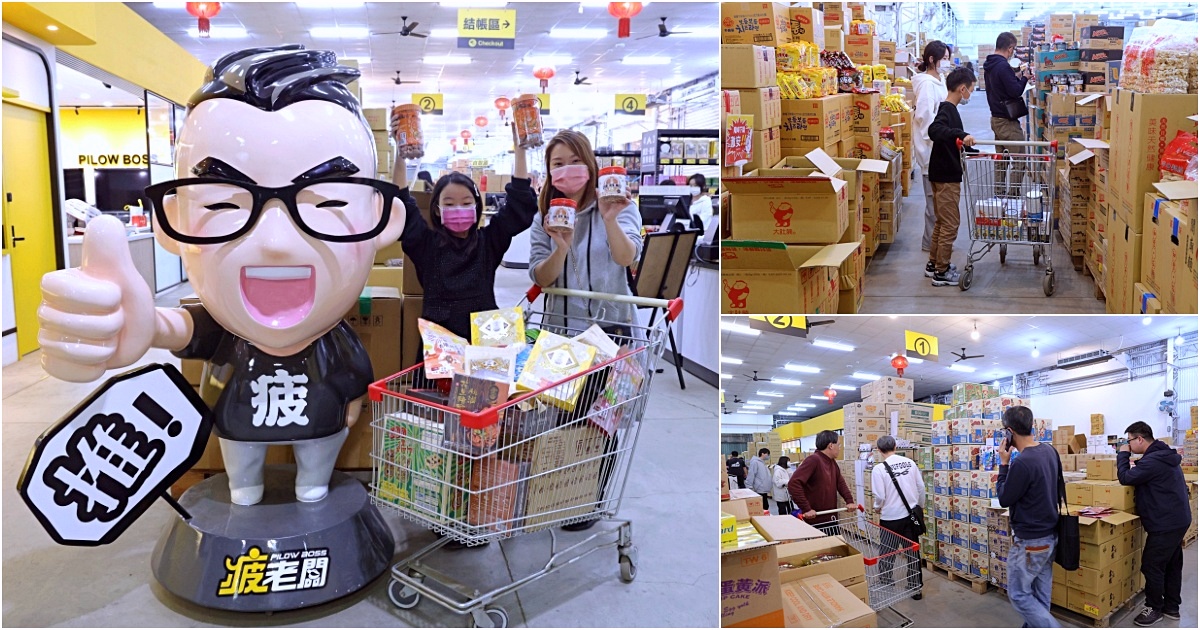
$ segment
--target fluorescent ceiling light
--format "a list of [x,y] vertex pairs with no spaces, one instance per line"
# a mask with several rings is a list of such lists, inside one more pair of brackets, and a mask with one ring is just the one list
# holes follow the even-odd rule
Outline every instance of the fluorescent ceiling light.
[[860,388],[844,385],[838,384],[832,384],[830,387],[835,390],[850,391],[856,391]]
[[87,93],[80,93],[79,97],[82,99],[87,100],[91,98],[91,95]]
[[785,411],[783,412],[777,412],[776,415],[782,416],[793,417],[798,416],[798,414],[794,412],[789,412]]
[[800,365],[788,364],[784,365],[784,367],[786,370],[798,372],[815,374],[820,372],[820,369],[815,367]]
[[[209,37],[213,39],[230,39],[245,38],[249,36],[248,31],[243,27],[221,26],[211,26],[209,32]],[[198,27],[190,27],[187,31],[188,37],[200,38]]]
[[758,415],[757,411],[751,410],[747,410],[743,409],[738,411],[738,413],[744,415]]
[[731,357],[727,357],[722,355],[720,359],[720,363],[729,363],[735,365],[739,365],[743,364],[743,360]]
[[113,101],[104,101],[103,104],[104,107],[111,107],[114,105]]
[[530,55],[523,58],[522,63],[526,65],[535,66],[547,66],[570,65],[573,61],[572,55],[558,54],[550,55]]
[[972,373],[976,371],[976,368],[955,363],[949,366],[948,369],[961,372]]
[[364,39],[370,36],[368,27],[355,27],[335,26],[333,27],[314,27],[309,30],[310,36],[316,39]]
[[828,401],[826,397],[824,396],[816,395],[812,395],[811,394],[810,399]]
[[472,61],[469,56],[453,55],[437,55],[435,56],[427,56],[423,58],[423,63],[430,65],[469,65]]
[[850,352],[855,350],[854,346],[819,339],[812,342],[812,345],[817,347],[834,350]]
[[604,28],[552,28],[549,33],[549,37],[553,38],[576,39],[598,39],[604,37],[608,34],[608,29]]
[[719,326],[722,330],[755,336],[759,335],[761,331],[756,330],[748,326],[729,321],[725,321],[723,320]]
[[762,396],[776,398],[780,398],[784,397],[784,394],[778,392],[766,391],[759,390],[755,394]]
[[856,372],[851,375],[851,378],[868,381],[873,381],[882,378],[880,375],[868,373],[860,372]]
[[458,30],[454,27],[449,27],[447,28],[434,28],[429,30],[428,35],[429,38],[458,38]]
[[672,63],[671,58],[666,56],[650,55],[627,55],[622,60],[622,64],[626,65],[645,66],[649,66],[668,65]]
[[1000,21],[1003,17],[1003,11],[990,11],[985,12],[983,20],[987,21]]
[[721,375],[721,379],[731,379],[734,377],[731,375],[722,373]]
[[296,0],[295,3],[298,7],[309,9],[342,8],[356,8],[364,6],[364,2],[352,0]]
[[506,0],[442,0],[438,3],[443,7],[452,8],[504,8],[507,4]]
[[789,407],[789,409],[796,410],[801,410],[815,408],[816,406],[815,404],[807,403],[797,403]]
[[802,381],[797,380],[793,379],[779,378],[772,378],[770,382],[774,384],[793,386],[799,386],[803,384]]
[[365,65],[371,63],[371,58],[366,56],[352,56],[348,57],[343,57],[339,59],[346,60],[352,60],[356,62],[361,65]]
[[59,30],[59,29],[58,25],[51,24],[46,26],[47,30],[54,32]]
[[749,400],[745,402],[747,405],[762,406],[769,406],[772,404],[768,401],[756,400]]
[[186,9],[186,2],[180,1],[156,1],[152,3],[155,8],[166,9]]
[[719,29],[712,27],[686,27],[674,26],[671,28],[679,28],[681,31],[672,31],[672,36],[685,37],[706,37],[715,38],[720,36],[721,32]]

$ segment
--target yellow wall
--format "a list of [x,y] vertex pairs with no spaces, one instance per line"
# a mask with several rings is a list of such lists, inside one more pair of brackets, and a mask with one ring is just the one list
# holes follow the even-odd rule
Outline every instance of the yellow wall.
[[[146,146],[145,112],[139,113],[136,108],[79,109],[78,116],[73,108],[64,108],[59,111],[61,159],[62,168],[92,167],[97,168],[148,168],[145,162]],[[81,163],[80,156],[118,156],[117,164]],[[125,163],[124,156],[136,156],[140,163]]]
[[[122,3],[116,2],[81,3],[77,2],[38,2],[34,3],[4,3],[4,20],[59,47],[64,51],[95,66],[180,104],[185,104],[192,93],[201,85],[207,69],[205,65]],[[46,30],[46,24],[57,24],[61,29],[55,33]]]
[[[844,413],[842,409],[838,409],[801,423],[790,423],[777,429],[783,440],[795,439],[799,437],[806,437],[815,435],[824,430],[839,430],[844,428]],[[949,406],[937,404],[933,404],[933,420],[937,421],[942,419]]]

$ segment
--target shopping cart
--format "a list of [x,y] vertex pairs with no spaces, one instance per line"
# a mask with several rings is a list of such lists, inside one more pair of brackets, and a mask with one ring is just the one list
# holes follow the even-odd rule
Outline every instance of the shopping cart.
[[[868,596],[868,605],[877,612],[889,609],[896,603],[919,593],[921,589],[920,585],[913,587],[908,585],[910,571],[921,577],[920,550],[919,543],[908,539],[867,519],[861,511],[856,513],[850,506],[837,509],[817,512],[818,516],[847,513],[834,520],[813,525],[828,535],[841,537],[846,543],[860,552],[863,557]],[[892,608],[891,611],[903,620],[899,627],[912,626],[912,620]],[[803,520],[803,515],[796,515]]]
[[[387,595],[398,608],[414,608],[424,595],[458,614],[471,614],[475,627],[506,627],[509,616],[494,602],[517,589],[600,550],[615,547],[622,581],[632,582],[637,572],[637,556],[629,520],[614,520],[620,506],[656,364],[661,356],[669,325],[682,312],[682,300],[656,300],[606,294],[534,287],[526,295],[530,308],[541,293],[630,303],[664,309],[667,315],[651,327],[594,320],[600,327],[621,326],[620,334],[608,334],[622,348],[619,356],[602,360],[581,373],[475,413],[449,407],[439,381],[427,380],[422,363],[373,384],[369,393],[373,408],[372,501],[382,509],[391,511],[441,534],[439,539],[394,565]],[[549,538],[550,559],[538,570],[487,592],[469,584],[472,576],[454,577],[431,565],[434,555],[451,541],[473,546],[536,533]],[[558,315],[526,309],[526,326],[571,338],[585,331],[573,329]],[[584,539],[560,546],[559,526],[600,519]],[[565,352],[553,357],[557,364],[586,360]]]
[[[966,153],[962,141],[957,140],[963,167],[963,189],[969,220],[968,228],[971,240],[968,260],[959,280],[960,289],[966,292],[973,284],[973,266],[998,245],[1001,265],[1005,263],[1008,245],[1030,245],[1033,249],[1033,260],[1035,267],[1044,257],[1046,265],[1042,285],[1045,296],[1052,296],[1055,290],[1055,274],[1052,263],[1053,208],[1055,203],[1057,141],[1049,142],[987,141],[976,145],[994,145],[999,152]],[[1007,151],[1008,147],[1037,149],[1048,148],[1050,153],[1016,153]]]

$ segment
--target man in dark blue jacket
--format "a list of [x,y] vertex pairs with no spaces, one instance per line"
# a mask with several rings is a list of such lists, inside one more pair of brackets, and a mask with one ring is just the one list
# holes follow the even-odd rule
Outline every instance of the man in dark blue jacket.
[[[1133,620],[1137,626],[1150,626],[1160,621],[1164,616],[1177,621],[1180,617],[1182,571],[1183,563],[1182,542],[1192,518],[1186,484],[1181,467],[1181,456],[1164,442],[1154,439],[1151,427],[1147,423],[1139,421],[1126,428],[1128,442],[1120,447],[1117,457],[1118,478],[1121,484],[1135,487],[1135,503],[1146,534],[1141,570],[1146,580],[1146,596],[1144,610]],[[1130,452],[1141,454],[1142,458],[1131,468]]]
[[1028,78],[1025,74],[1018,75],[1010,65],[1010,59],[1014,56],[1017,40],[1011,32],[1002,32],[996,40],[996,53],[989,55],[983,64],[984,70],[987,99],[991,113],[991,124],[996,140],[1024,141],[1024,133],[1018,118],[1011,118],[1006,106],[1007,101],[1021,100]]
[[[1052,628],[1061,626],[1050,613],[1055,550],[1057,542],[1058,502],[1058,481],[1062,466],[1057,451],[1048,444],[1039,444],[1032,435],[1033,417],[1031,410],[1022,405],[1005,410],[1003,417],[1006,436],[1000,447],[1000,465],[997,478],[997,492],[1000,505],[1009,508],[1013,538],[1007,561],[1009,598],[1013,606],[1024,618],[1026,627]],[[1021,456],[1010,465],[1011,451],[1015,447]]]

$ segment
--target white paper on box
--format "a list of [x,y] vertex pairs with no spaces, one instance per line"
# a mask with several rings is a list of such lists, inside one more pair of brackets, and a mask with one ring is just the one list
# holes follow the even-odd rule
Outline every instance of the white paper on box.
[[1093,139],[1079,138],[1072,138],[1071,141],[1075,142],[1088,149],[1094,150],[1097,149],[1109,149],[1110,145],[1106,141]]
[[1085,149],[1073,155],[1068,156],[1068,160],[1072,165],[1076,165],[1094,156],[1094,152],[1089,149]]
[[1105,94],[1101,93],[1096,93],[1084,97],[1076,101],[1076,105],[1088,105],[1097,100],[1106,96]]
[[836,177],[842,169],[836,162],[825,153],[822,149],[818,148],[805,155],[817,168],[820,171],[830,178]]

